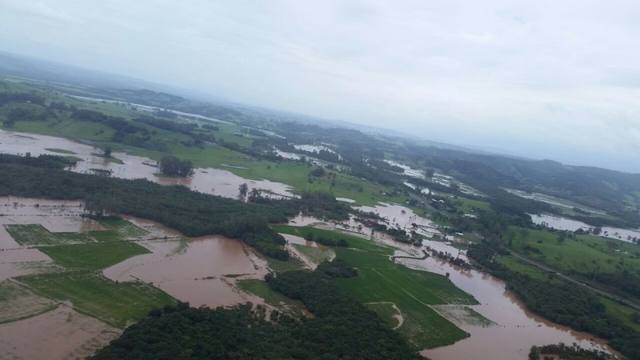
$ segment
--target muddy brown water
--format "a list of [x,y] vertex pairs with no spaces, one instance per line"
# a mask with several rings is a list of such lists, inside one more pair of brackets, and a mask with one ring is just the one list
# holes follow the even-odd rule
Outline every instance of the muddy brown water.
[[264,190],[265,195],[269,194],[276,197],[294,197],[291,187],[285,184],[264,180],[252,180],[243,178],[226,170],[209,168],[195,168],[192,176],[184,178],[175,178],[159,176],[155,161],[147,158],[114,151],[112,156],[122,161],[122,163],[110,161],[98,155],[101,150],[88,145],[57,137],[0,130],[0,153],[6,153],[24,155],[29,152],[34,157],[42,154],[57,155],[68,155],[57,153],[49,149],[64,149],[74,153],[70,155],[81,159],[71,170],[80,173],[90,173],[95,169],[109,171],[113,177],[129,179],[144,179],[165,185],[183,185],[195,191],[231,198],[237,198],[239,194],[239,185],[246,183],[249,191],[253,189]]
[[208,236],[178,240],[174,236],[183,237],[178,233],[150,221],[132,218],[128,219],[152,233],[152,237],[159,238],[168,237],[170,240],[143,240],[139,244],[147,248],[152,253],[135,256],[104,270],[104,275],[115,281],[135,281],[139,280],[150,283],[166,292],[177,299],[187,302],[194,306],[205,306],[212,307],[233,305],[247,302],[262,303],[261,299],[237,290],[233,285],[237,278],[263,278],[267,271],[266,262],[260,258],[248,247],[238,240],[217,236]]
[[[449,319],[472,336],[448,346],[423,350],[421,354],[435,360],[482,359],[510,360],[527,358],[530,348],[535,345],[543,345],[562,342],[569,344],[575,343],[585,348],[605,351],[615,353],[607,346],[605,341],[589,334],[574,331],[569,328],[550,322],[528,311],[515,295],[506,289],[506,285],[503,281],[488,274],[475,270],[464,270],[431,256],[424,260],[410,259],[398,259],[397,262],[413,269],[447,275],[454,285],[475,297],[480,304],[469,307],[495,324],[490,326],[483,326],[477,323],[461,323],[455,319]],[[432,233],[438,230],[432,222],[417,215],[407,208],[402,206],[381,204],[375,207],[360,207],[365,211],[372,211],[385,218],[387,223],[402,228],[410,228],[414,223]],[[419,256],[426,247],[468,260],[464,251],[458,249],[448,242],[425,240],[422,249],[394,241],[390,237],[380,233],[374,233],[374,240],[396,248],[396,255]],[[313,217],[298,216],[290,221],[290,225],[301,226],[313,226],[344,231],[363,237],[370,237],[371,233],[369,229],[352,218],[348,221],[340,223],[329,223]]]
[[120,335],[120,331],[100,321],[72,310],[70,306],[62,305],[56,309],[24,320],[0,324],[0,359],[45,359],[49,360],[80,359],[92,355],[96,350],[101,348]]
[[15,224],[38,224],[52,232],[79,232],[103,229],[98,222],[81,216],[84,210],[83,203],[76,201],[64,201],[14,197],[0,197],[0,280],[18,276],[54,271],[59,269],[48,256],[37,249],[19,245],[6,230],[5,226]]
[[[474,296],[481,304],[470,307],[496,324],[487,327],[471,324],[456,324],[472,335],[452,345],[423,351],[423,354],[434,360],[442,360],[468,358],[487,359],[526,359],[531,346],[563,342],[567,344],[575,343],[584,348],[612,351],[606,346],[606,342],[587,333],[577,332],[546,320],[528,311],[512,292],[506,290],[505,282],[488,274],[474,270],[462,270],[446,262],[432,257],[423,260],[409,259],[398,259],[398,262],[414,269],[423,270],[449,276],[449,278],[457,287]],[[440,242],[424,241],[426,246],[465,258],[464,253],[449,245]]]

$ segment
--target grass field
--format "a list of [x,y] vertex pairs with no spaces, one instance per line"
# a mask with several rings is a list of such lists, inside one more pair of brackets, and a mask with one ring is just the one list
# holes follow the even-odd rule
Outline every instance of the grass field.
[[92,243],[54,246],[40,247],[39,250],[43,252],[53,259],[56,264],[60,265],[69,270],[84,270],[91,271],[103,269],[123,261],[130,257],[147,253],[150,251],[134,242],[122,241],[115,241],[113,242],[100,242]]
[[[503,255],[496,258],[498,262],[508,267],[510,270],[518,273],[527,275],[538,280],[549,282],[555,282],[564,281],[555,276],[550,276],[550,274],[520,260],[508,255]],[[633,321],[633,316],[638,312],[632,308],[609,299],[603,296],[599,296],[600,301],[605,305],[606,310],[609,315],[619,320],[626,325],[640,332],[640,324]]]
[[525,230],[518,228],[511,228],[508,236],[512,237],[511,249],[521,254],[543,263],[560,271],[581,274],[589,274],[594,272],[609,273],[627,271],[640,274],[640,246],[620,241],[589,235],[578,235],[573,239],[559,240],[559,233],[546,230]]
[[467,336],[466,333],[431,309],[429,305],[446,304],[477,304],[475,299],[456,287],[444,276],[427,272],[413,270],[391,262],[392,249],[355,236],[307,227],[296,227],[281,225],[273,227],[276,231],[301,236],[310,233],[322,234],[335,239],[343,238],[348,242],[349,248],[334,247],[337,258],[345,261],[358,270],[358,277],[336,280],[337,285],[354,296],[363,303],[394,303],[400,310],[404,317],[405,321],[398,331],[417,347],[432,347],[450,344]]
[[21,282],[25,283],[40,295],[60,301],[70,301],[76,310],[99,319],[114,326],[122,328],[128,324],[142,319],[151,309],[175,303],[174,299],[160,290],[150,285],[139,282],[127,282],[117,283],[107,279],[97,273],[81,272],[65,272],[63,273],[29,276],[18,278]]
[[282,312],[298,318],[304,316],[306,308],[300,301],[293,300],[271,289],[264,281],[255,279],[244,279],[237,282],[239,288],[248,293],[253,294],[263,299],[268,304],[276,308]]

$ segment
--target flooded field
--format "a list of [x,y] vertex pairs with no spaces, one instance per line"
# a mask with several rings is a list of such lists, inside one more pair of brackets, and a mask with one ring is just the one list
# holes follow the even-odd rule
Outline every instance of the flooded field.
[[15,197],[0,197],[0,281],[13,277],[32,274],[56,271],[59,269],[50,258],[38,249],[20,246],[6,230],[6,225],[27,224],[37,224],[41,225],[50,232],[79,232],[103,229],[98,222],[82,217],[84,207],[82,203],[77,201],[58,201],[43,199],[31,199]]
[[[452,345],[423,351],[422,354],[434,360],[485,359],[507,360],[518,359],[526,359],[531,346],[563,342],[567,344],[575,343],[586,348],[610,351],[605,342],[589,334],[574,331],[569,328],[552,323],[528,311],[507,288],[503,281],[483,272],[462,269],[436,257],[431,256],[424,259],[397,258],[396,261],[410,268],[446,275],[457,287],[474,296],[481,304],[472,306],[438,306],[433,309],[472,335]],[[385,218],[391,224],[403,228],[417,224],[422,229],[427,229],[433,234],[440,234],[438,229],[428,220],[417,215],[407,208],[397,205],[381,205],[376,207],[362,207],[361,210],[372,211]],[[396,248],[395,256],[421,257],[422,251],[428,248],[467,260],[465,252],[453,246],[451,242],[424,240],[422,249],[394,241],[387,234],[373,233],[374,240]],[[297,226],[310,226],[345,231],[365,237],[371,237],[371,231],[353,219],[347,222],[337,223],[327,223],[316,218],[299,216],[291,220],[290,224]]]
[[49,360],[76,359],[81,359],[93,354],[97,349],[101,348],[120,335],[119,330],[91,317],[79,313],[65,305],[61,305],[54,310],[24,320],[0,324],[0,359],[45,359]]
[[196,238],[184,238],[176,232],[149,221],[129,218],[132,222],[151,233],[147,240],[138,242],[152,253],[135,256],[104,270],[103,273],[106,277],[115,281],[142,281],[153,284],[175,298],[189,303],[194,306],[207,306],[212,307],[225,306],[248,302],[258,303],[262,301],[239,291],[233,285],[237,278],[263,278],[267,271],[266,263],[254,254],[252,250],[239,241],[219,236],[208,236]]
[[[573,232],[581,229],[589,232],[593,231],[594,227],[583,222],[563,217],[545,214],[530,214],[533,223],[554,229]],[[632,229],[625,229],[605,226],[601,228],[600,236],[619,240],[629,242],[637,242],[640,238],[640,229],[636,230]]]
[[80,161],[70,170],[81,173],[91,173],[97,170],[109,172],[113,177],[129,179],[144,179],[165,185],[183,185],[195,191],[232,198],[237,198],[239,194],[239,185],[246,183],[250,192],[253,189],[263,190],[266,195],[273,195],[279,197],[294,197],[289,186],[285,184],[264,180],[252,180],[243,178],[225,170],[209,168],[196,168],[192,176],[185,178],[174,178],[159,176],[156,162],[150,159],[115,151],[112,156],[120,161],[107,159],[100,155],[101,150],[88,145],[75,142],[61,138],[41,135],[12,132],[0,130],[0,152],[21,155],[28,153],[35,157],[42,154],[59,155],[61,150],[67,151],[66,155],[76,157]]
[[[433,257],[429,257],[423,260],[399,258],[399,262],[411,268],[447,275],[456,286],[474,296],[481,304],[468,307],[490,321],[492,325],[465,321],[441,312],[443,316],[447,317],[465,331],[469,332],[471,336],[452,345],[423,351],[423,354],[434,360],[447,360],[471,358],[504,360],[519,359],[526,359],[531,346],[563,342],[567,344],[576,343],[582,347],[592,349],[609,350],[604,341],[598,339],[589,334],[577,332],[565,327],[550,322],[528,311],[506,288],[504,282],[490,275],[474,270],[463,270],[446,262]],[[442,242],[425,241],[423,245],[466,259],[465,253],[450,245]],[[498,338],[500,346],[493,346]],[[416,252],[415,248],[407,251]]]
[[[13,197],[0,197],[0,284],[3,295],[0,316],[6,323],[0,325],[0,359],[67,359],[84,358],[119,335],[120,331],[95,318],[75,312],[71,303],[60,305],[59,301],[38,296],[14,278],[18,276],[44,273],[61,272],[65,270],[37,248],[18,244],[5,229],[5,225],[40,225],[59,236],[69,233],[106,230],[100,223],[83,217],[84,205],[77,201],[59,201]],[[249,302],[263,304],[262,299],[239,290],[235,282],[240,279],[262,279],[268,270],[266,262],[240,241],[219,236],[208,236],[196,238],[186,238],[179,233],[151,221],[133,218],[126,218],[137,227],[135,232],[127,227],[126,241],[134,241],[151,252],[134,256],[103,270],[104,276],[120,283],[142,281],[151,284],[177,299],[195,306],[226,306]]]

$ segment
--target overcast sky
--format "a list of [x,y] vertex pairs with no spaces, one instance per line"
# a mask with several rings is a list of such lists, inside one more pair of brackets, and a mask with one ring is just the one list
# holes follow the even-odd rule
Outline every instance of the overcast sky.
[[234,101],[403,131],[433,140],[503,151],[512,154],[640,172],[640,1],[539,0],[347,1],[192,1],[56,0],[46,1],[0,0],[0,50],[131,76],[155,82],[190,88]]

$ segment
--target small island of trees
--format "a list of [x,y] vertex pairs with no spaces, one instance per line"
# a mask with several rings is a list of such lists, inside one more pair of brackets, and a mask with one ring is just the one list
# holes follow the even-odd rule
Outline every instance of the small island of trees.
[[193,166],[191,161],[187,160],[182,160],[174,156],[164,156],[159,162],[159,168],[162,175],[168,176],[172,176],[183,177],[190,176],[193,172]]

